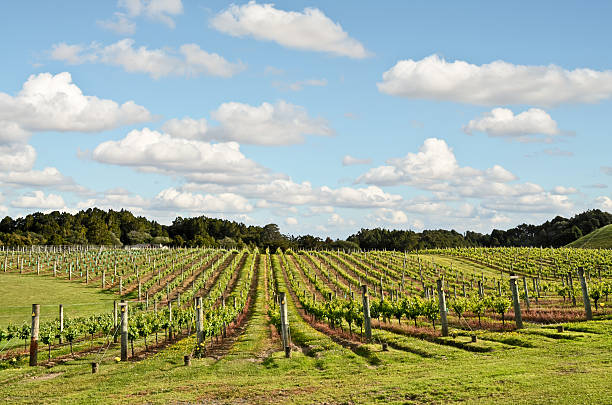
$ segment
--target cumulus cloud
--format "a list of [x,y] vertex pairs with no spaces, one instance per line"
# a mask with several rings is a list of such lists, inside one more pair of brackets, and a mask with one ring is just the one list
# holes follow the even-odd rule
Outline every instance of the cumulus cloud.
[[608,211],[612,211],[612,200],[610,197],[606,196],[600,196],[595,199],[595,203],[602,209]]
[[176,188],[168,188],[160,192],[155,198],[154,205],[158,208],[168,208],[206,213],[207,212],[221,213],[230,212],[249,212],[253,210],[253,206],[249,203],[247,199],[239,195],[231,193],[222,193],[218,195],[208,195],[196,194],[177,190]]
[[135,33],[136,29],[136,24],[128,18],[126,14],[119,12],[115,12],[113,18],[106,20],[100,20],[95,23],[102,28],[113,32],[120,35],[131,35]]
[[[395,206],[402,201],[402,196],[385,192],[378,187],[372,186],[356,188],[344,187],[333,189],[326,186],[314,187],[308,182],[297,183],[289,179],[275,179],[264,183],[255,184],[233,185],[196,184],[188,183],[183,187],[188,190],[205,190],[212,193],[217,193],[223,191],[236,193],[249,198],[259,198],[265,201],[265,205],[276,204],[288,206],[303,205],[325,207],[366,208]],[[324,208],[322,212],[328,212],[329,208]]]
[[63,61],[70,64],[97,63],[121,67],[128,72],[147,74],[156,79],[167,76],[197,77],[203,75],[222,77],[226,78],[234,76],[244,70],[246,66],[241,62],[232,63],[216,53],[209,53],[201,48],[196,44],[182,44],[177,51],[168,48],[150,49],[144,46],[136,47],[133,39],[124,39],[103,47],[95,42],[86,47],[79,45],[72,45],[61,43],[53,45],[51,52],[52,59]]
[[577,194],[578,192],[579,191],[575,188],[573,187],[555,186],[552,191],[554,194],[563,195]]
[[59,209],[65,207],[64,199],[60,195],[52,194],[45,195],[42,191],[38,190],[29,194],[23,195],[11,201],[11,206],[18,208],[45,209]]
[[350,155],[345,155],[342,160],[342,164],[343,166],[362,165],[366,165],[371,163],[372,161],[371,159],[367,158],[362,159],[354,157]]
[[14,97],[4,93],[0,93],[0,122],[6,122],[0,126],[0,130],[12,125],[12,131],[18,131],[14,125],[18,125],[22,131],[19,136],[26,136],[28,131],[63,131],[96,132],[112,129],[119,126],[152,120],[148,110],[132,101],[128,101],[121,105],[111,100],[84,95],[79,87],[73,83],[70,73],[64,72],[56,75],[45,73],[30,76],[23,86],[22,90]]
[[211,21],[211,26],[221,32],[237,37],[251,36],[259,40],[273,41],[285,47],[294,49],[325,52],[336,55],[359,59],[368,57],[369,53],[360,42],[350,37],[343,29],[340,24],[335,23],[317,8],[306,8],[302,12],[278,10],[273,4],[257,4],[254,0],[248,3],[240,6],[234,5],[216,15]]
[[54,186],[65,186],[74,185],[74,181],[69,177],[64,176],[56,167],[47,167],[42,170],[16,171],[12,171],[4,175],[0,181],[5,184],[21,186],[47,187]]
[[496,211],[511,212],[540,213],[563,212],[570,212],[573,207],[573,204],[566,195],[558,195],[550,193],[538,193],[509,198],[506,197],[488,200],[482,203],[482,207]]
[[359,177],[357,181],[370,184],[385,185],[407,184],[414,185],[420,184],[424,185],[451,179],[457,174],[462,172],[469,175],[477,174],[475,170],[470,168],[460,168],[454,154],[451,149],[444,140],[433,138],[428,138],[420,148],[418,153],[408,153],[405,157],[389,159],[386,166],[381,166],[371,169],[363,175]]
[[26,171],[32,168],[36,159],[36,151],[31,145],[27,145],[15,143],[15,144],[0,145],[0,172],[15,171]]
[[464,132],[471,135],[475,132],[481,132],[485,133],[490,137],[504,137],[507,139],[515,139],[521,142],[527,142],[540,140],[545,141],[552,141],[554,137],[562,134],[558,127],[557,123],[543,110],[537,108],[533,108],[515,115],[510,109],[502,108],[495,108],[490,112],[484,113],[480,118],[470,121],[467,125],[462,128]]
[[274,104],[264,102],[260,106],[256,106],[235,102],[224,103],[216,110],[211,113],[211,117],[221,125],[211,129],[210,138],[222,141],[236,141],[241,143],[267,145],[284,145],[304,142],[304,135],[332,136],[334,132],[329,126],[327,121],[321,118],[311,118],[304,108],[281,100]]
[[162,130],[175,138],[196,139],[204,139],[208,129],[207,121],[204,118],[197,120],[187,117],[180,119],[172,119],[168,121],[163,125]]
[[172,18],[183,13],[183,6],[181,0],[119,0],[118,5],[131,17],[135,17],[144,16],[152,20],[161,22],[171,28],[175,27],[174,19]]
[[187,117],[180,119],[174,119],[167,121],[161,129],[175,138],[194,139],[224,142],[235,141],[244,144],[275,145],[285,145],[304,142],[304,135],[332,136],[334,132],[323,118],[311,118],[303,107],[291,104],[281,100],[274,104],[265,102],[258,106],[254,106],[236,102],[223,103],[215,110],[211,112],[211,116],[219,125],[210,127],[206,119],[195,119]]
[[239,144],[232,142],[213,144],[196,140],[176,138],[166,134],[145,128],[131,131],[123,139],[116,141],[106,141],[97,146],[92,153],[92,158],[98,162],[123,166],[129,166],[145,172],[155,172],[173,175],[180,175],[197,180],[198,175],[211,175],[219,174],[231,177],[235,175],[240,176],[261,175],[268,171],[253,161],[248,159],[241,153]]
[[[539,185],[530,182],[514,183],[517,179],[515,175],[499,165],[483,170],[460,166],[451,148],[441,139],[431,138],[426,140],[417,153],[409,153],[403,158],[388,159],[387,165],[371,169],[357,179],[358,182],[380,185],[406,185],[429,191],[440,201],[460,201],[467,198],[481,199],[481,206],[491,210],[518,212],[561,212],[567,212],[573,205],[566,194],[573,194],[574,188],[557,188],[551,192],[547,192]],[[432,212],[440,213],[442,206],[426,204],[423,209],[431,208]],[[420,205],[407,202],[404,205],[409,211]]]
[[612,71],[598,71],[586,68],[571,70],[566,70],[556,65],[538,66],[515,65],[504,61],[496,61],[488,64],[476,65],[463,61],[448,62],[435,54],[417,61],[411,59],[398,61],[394,66],[383,74],[383,81],[377,84],[379,91],[392,95],[420,99],[443,100],[480,105],[493,105],[526,104],[537,106],[553,106],[565,103],[594,103],[609,99],[612,95]]
[[400,210],[386,209],[383,208],[376,211],[376,213],[374,216],[374,220],[377,222],[382,222],[392,224],[404,224],[408,222],[408,218],[406,214]]
[[287,217],[285,220],[285,224],[289,225],[290,226],[294,226],[298,224],[298,220],[294,217]]

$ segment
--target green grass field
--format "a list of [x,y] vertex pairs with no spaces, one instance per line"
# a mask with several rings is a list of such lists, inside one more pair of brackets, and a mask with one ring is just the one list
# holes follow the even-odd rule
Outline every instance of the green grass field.
[[[116,352],[108,353],[101,365],[99,374],[91,375],[89,362],[97,357],[93,355],[48,370],[43,367],[0,370],[0,403],[160,403],[195,402],[221,404],[230,403],[345,403],[491,403],[558,404],[610,404],[612,395],[610,354],[612,350],[612,320],[587,323],[580,323],[580,327],[589,327],[592,333],[576,333],[576,339],[553,339],[539,337],[534,348],[515,348],[484,354],[475,353],[443,346],[429,359],[399,350],[381,351],[378,345],[369,345],[380,361],[376,366],[340,346],[313,357],[295,351],[291,359],[285,359],[280,352],[271,352],[265,357],[227,357],[217,361],[210,358],[193,360],[191,368],[182,366],[182,356],[194,342],[188,338],[144,361],[115,364],[112,359]],[[239,342],[243,351],[256,351],[257,342],[266,338],[266,332],[257,327],[254,332],[263,334],[257,340]]]
[[[215,404],[256,404],[279,403],[314,404],[419,404],[423,403],[514,404],[612,404],[612,314],[599,311],[594,320],[562,323],[566,331],[558,332],[555,324],[525,323],[526,329],[502,332],[455,324],[451,326],[449,336],[430,339],[403,332],[396,319],[382,326],[374,319],[373,342],[349,345],[329,328],[325,329],[301,315],[301,305],[290,292],[286,296],[293,347],[291,358],[285,359],[277,331],[269,323],[268,312],[274,285],[281,291],[290,291],[289,272],[280,269],[280,256],[274,255],[268,265],[260,258],[252,290],[250,313],[237,336],[218,340],[204,358],[192,358],[189,368],[182,363],[184,356],[193,353],[195,338],[193,334],[161,348],[146,352],[144,341],[141,337],[134,342],[136,357],[125,362],[116,362],[121,350],[108,335],[86,336],[74,343],[75,358],[66,344],[55,347],[47,368],[47,346],[42,345],[38,354],[39,367],[29,367],[23,339],[17,339],[0,367],[0,403],[51,404],[129,403],[134,404],[194,403]],[[42,303],[42,319],[57,317],[57,304],[64,303],[68,317],[111,311],[114,295],[77,281],[59,280],[51,277],[10,273],[0,275],[0,289],[3,299],[0,315],[3,323],[29,321],[31,303]],[[494,276],[497,271],[461,260],[453,260],[453,266],[470,273]],[[440,263],[450,265],[451,259],[428,255]],[[91,374],[91,362],[99,362],[99,373]],[[149,348],[158,339],[151,333],[148,342]],[[381,342],[389,343],[389,350],[383,352]],[[159,331],[160,342],[165,340],[164,331]],[[471,334],[478,336],[477,343],[471,342]],[[431,331],[431,323],[420,325]],[[403,318],[402,327],[410,322]]]
[[58,317],[59,311],[59,304],[64,304],[64,317],[73,317],[94,314],[112,310],[113,306],[112,301],[117,298],[113,294],[104,292],[98,288],[80,283],[56,279],[48,276],[24,275],[0,272],[0,289],[2,296],[0,308],[0,329],[10,323],[20,324],[24,322],[30,322],[32,304],[41,304],[41,319],[46,320]]
[[567,245],[567,247],[580,248],[605,249],[612,249],[612,224],[610,224],[594,231]]

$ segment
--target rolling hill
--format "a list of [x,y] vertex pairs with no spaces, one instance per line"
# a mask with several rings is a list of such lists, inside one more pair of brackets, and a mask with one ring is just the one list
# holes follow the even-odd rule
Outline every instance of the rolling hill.
[[582,248],[591,248],[595,249],[597,248],[612,249],[612,224],[610,224],[594,231],[586,235],[567,245],[567,247]]

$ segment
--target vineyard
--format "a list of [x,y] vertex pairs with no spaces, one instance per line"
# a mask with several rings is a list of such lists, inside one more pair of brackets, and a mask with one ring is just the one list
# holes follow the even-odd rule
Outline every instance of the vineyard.
[[0,401],[5,402],[146,402],[265,403],[279,401],[305,403],[356,403],[495,402],[511,398],[528,403],[575,402],[610,403],[611,391],[612,312],[609,296],[612,292],[612,250],[517,248],[458,248],[408,252],[386,251],[275,251],[208,249],[116,249],[101,247],[40,247],[0,250],[0,292],[4,297],[0,311]]

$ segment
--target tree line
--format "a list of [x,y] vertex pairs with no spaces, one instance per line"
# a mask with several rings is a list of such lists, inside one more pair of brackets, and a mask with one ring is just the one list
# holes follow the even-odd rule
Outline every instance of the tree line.
[[468,231],[462,234],[453,230],[427,230],[416,232],[410,230],[362,229],[345,240],[325,238],[309,235],[294,236],[282,234],[276,224],[261,226],[247,225],[233,221],[202,216],[190,218],[177,217],[170,225],[162,225],[141,216],[135,216],[127,210],[115,211],[92,208],[73,214],[56,211],[46,214],[38,212],[16,219],[6,216],[0,223],[0,245],[11,246],[44,245],[113,245],[117,246],[146,244],[175,246],[254,247],[275,249],[356,249],[417,250],[431,248],[480,246],[485,247],[509,246],[558,247],[563,246],[601,227],[612,223],[612,214],[598,210],[588,210],[569,219],[558,216],[540,225],[523,224],[508,230],[493,230],[489,235]]

